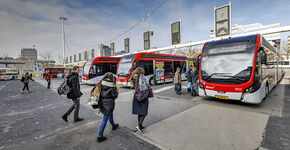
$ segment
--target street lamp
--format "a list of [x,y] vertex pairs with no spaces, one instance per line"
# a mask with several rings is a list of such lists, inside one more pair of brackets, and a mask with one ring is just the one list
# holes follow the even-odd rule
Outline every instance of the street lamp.
[[61,17],[58,19],[62,21],[62,30],[63,44],[63,65],[65,68],[65,40],[64,27],[64,21],[68,20],[67,19],[66,17]]

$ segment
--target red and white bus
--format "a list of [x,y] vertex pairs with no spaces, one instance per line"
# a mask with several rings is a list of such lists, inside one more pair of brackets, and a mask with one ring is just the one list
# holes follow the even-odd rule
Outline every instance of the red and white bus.
[[82,76],[82,82],[87,84],[91,84],[91,85],[95,84],[102,78],[105,73],[110,72],[116,74],[118,64],[121,58],[122,57],[109,57],[103,56],[105,57],[97,57],[93,59],[89,59],[84,66]]
[[[281,80],[284,73],[282,69],[278,67],[278,63],[281,58],[281,57],[277,50],[266,40],[259,34],[253,35],[231,38],[215,41],[205,43],[202,50],[199,75],[200,84],[199,85],[199,95],[202,96],[214,97],[220,99],[226,99],[237,100],[248,103],[257,104],[261,103],[263,99],[267,96],[273,87]],[[267,61],[275,60],[277,63],[275,63],[276,67],[271,68],[267,67]]]
[[[163,80],[156,81],[156,84],[160,83],[169,82],[173,82],[174,73],[178,67],[182,68],[182,78],[185,78],[184,73],[186,70],[186,63],[187,57],[185,56],[164,54],[152,53],[141,52],[139,53],[124,55],[121,59],[118,67],[117,74],[117,80],[119,85],[124,86],[131,86],[130,82],[128,82],[132,72],[136,69],[134,68],[140,67],[144,68],[145,72],[145,76],[147,81],[150,85],[154,85],[154,66],[153,61],[155,61],[155,66],[157,66],[159,62],[162,63],[162,69],[163,71],[161,76],[160,74],[160,78]],[[158,75],[157,71],[155,75]]]
[[20,78],[19,73],[20,72],[16,69],[6,68],[0,68],[0,80],[11,80],[18,79]]
[[53,78],[64,77],[68,75],[71,71],[71,68],[57,67],[46,67],[48,68],[44,68],[44,71],[42,76],[43,76],[44,79],[45,77],[45,75],[48,74]]

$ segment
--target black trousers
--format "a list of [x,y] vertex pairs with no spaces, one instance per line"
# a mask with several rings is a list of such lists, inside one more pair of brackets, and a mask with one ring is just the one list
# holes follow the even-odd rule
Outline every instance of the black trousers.
[[47,88],[50,88],[51,82],[48,82]]
[[28,91],[29,89],[28,83],[24,83],[23,92],[25,89],[26,87]]
[[73,103],[74,103],[68,110],[64,115],[65,116],[71,115],[70,114],[74,109],[74,120],[78,119],[80,117],[78,116],[79,114],[80,100],[74,99],[72,99]]
[[138,123],[139,127],[143,127],[143,122],[146,116],[144,115],[138,115]]

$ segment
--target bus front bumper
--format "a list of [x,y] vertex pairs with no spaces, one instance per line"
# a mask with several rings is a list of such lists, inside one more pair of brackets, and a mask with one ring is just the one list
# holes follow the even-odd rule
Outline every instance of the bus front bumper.
[[123,82],[117,81],[118,86],[122,87],[120,86],[125,87],[131,87],[131,86],[130,82]]
[[262,86],[259,90],[253,93],[248,93],[244,94],[239,92],[220,92],[206,89],[200,88],[199,89],[199,96],[210,97],[212,97],[225,100],[238,100],[246,103],[257,104],[261,103],[261,102],[265,95],[262,93],[266,93],[261,89],[264,89]]

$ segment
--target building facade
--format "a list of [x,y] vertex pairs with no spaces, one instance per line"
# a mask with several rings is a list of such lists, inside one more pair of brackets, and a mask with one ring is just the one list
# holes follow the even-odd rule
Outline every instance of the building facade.
[[37,60],[37,50],[34,48],[22,48],[21,51],[21,59],[24,60],[30,60],[34,61]]

